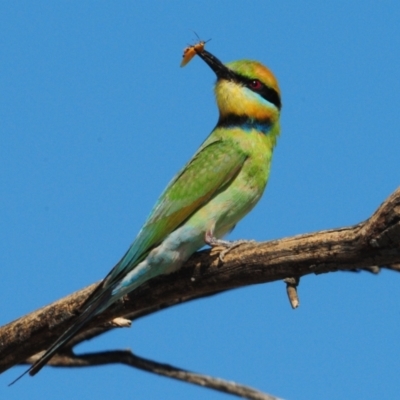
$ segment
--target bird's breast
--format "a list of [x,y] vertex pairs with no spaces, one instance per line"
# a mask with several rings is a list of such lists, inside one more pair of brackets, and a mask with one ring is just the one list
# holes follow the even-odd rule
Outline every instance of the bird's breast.
[[[230,141],[232,146],[236,146],[238,150],[246,154],[246,158],[239,171],[226,186],[219,191],[202,207],[188,220],[187,224],[199,227],[201,226],[201,231],[212,230],[216,237],[222,237],[227,233],[249,212],[250,212],[260,199],[266,186],[269,174],[273,147],[272,143],[266,135],[255,130],[249,132],[245,132],[240,129],[230,129],[229,136],[225,139]],[[222,133],[226,135],[228,130],[226,130]]]

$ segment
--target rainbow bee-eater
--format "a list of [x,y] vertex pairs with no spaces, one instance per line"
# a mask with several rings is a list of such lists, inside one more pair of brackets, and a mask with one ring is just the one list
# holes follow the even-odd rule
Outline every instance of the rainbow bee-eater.
[[230,246],[229,242],[221,240],[258,202],[264,191],[269,175],[273,150],[280,131],[279,119],[281,106],[280,92],[277,81],[270,70],[257,61],[242,60],[224,64],[203,48],[198,54],[216,74],[215,95],[219,111],[219,119],[214,129],[187,164],[178,172],[161,195],[145,223],[127,252],[82,305],[80,314],[72,320],[71,325],[39,359],[25,373],[36,374],[57,351],[66,343],[91,319],[122,297],[153,277],[175,271],[195,252],[206,244]]

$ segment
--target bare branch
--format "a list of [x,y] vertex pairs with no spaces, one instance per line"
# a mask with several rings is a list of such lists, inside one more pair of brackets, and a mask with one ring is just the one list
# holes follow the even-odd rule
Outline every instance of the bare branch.
[[[400,188],[390,196],[368,220],[355,226],[302,235],[263,243],[244,244],[230,251],[221,262],[217,254],[212,254],[208,251],[196,253],[178,272],[153,279],[113,306],[88,324],[84,331],[70,342],[69,348],[81,341],[94,337],[110,329],[112,325],[109,321],[121,317],[132,320],[177,304],[242,286],[281,280],[290,277],[297,279],[304,275],[343,271],[369,270],[377,273],[377,267],[400,271]],[[81,304],[96,286],[95,284],[25,316],[0,328],[0,373],[20,363],[49,346],[70,324]]]
[[[122,364],[142,370],[178,380],[197,385],[251,400],[279,400],[277,397],[263,393],[253,388],[229,381],[180,369],[170,365],[156,362],[135,355],[129,350],[117,350],[115,351],[108,351],[76,355],[71,352],[60,354],[52,358],[48,365],[55,367],[87,367],[111,364]],[[38,354],[27,361],[31,363],[35,361],[39,356]]]

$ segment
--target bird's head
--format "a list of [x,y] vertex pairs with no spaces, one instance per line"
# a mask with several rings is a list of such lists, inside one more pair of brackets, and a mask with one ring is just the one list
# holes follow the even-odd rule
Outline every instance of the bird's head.
[[257,61],[243,60],[236,61],[224,64],[218,59],[206,50],[202,50],[197,53],[210,67],[215,73],[217,77],[217,81],[215,87],[215,93],[218,106],[220,113],[220,120],[239,118],[249,118],[255,121],[266,122],[273,124],[278,121],[281,107],[281,101],[278,83],[272,72],[266,67]]

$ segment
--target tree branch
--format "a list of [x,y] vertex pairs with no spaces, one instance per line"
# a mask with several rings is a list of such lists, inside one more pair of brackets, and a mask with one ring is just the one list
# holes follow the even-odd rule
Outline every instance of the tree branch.
[[[250,387],[221,379],[184,370],[167,364],[159,363],[135,355],[129,350],[116,350],[114,351],[108,351],[76,355],[71,352],[64,352],[52,358],[48,364],[54,367],[86,367],[113,364],[122,364],[159,375],[223,392],[247,399],[252,400],[279,400],[277,397],[263,393]],[[29,358],[28,362],[33,363],[40,355]]]
[[[142,286],[111,307],[88,324],[82,332],[70,342],[70,347],[82,341],[96,336],[111,328],[109,321],[117,317],[124,317],[132,320],[180,303],[215,294],[227,290],[257,283],[264,283],[290,278],[290,282],[296,282],[300,277],[310,274],[319,274],[340,271],[352,271],[362,269],[377,273],[377,266],[400,271],[400,187],[388,198],[368,220],[354,226],[301,235],[269,242],[244,244],[227,253],[222,264],[217,254],[207,251],[198,252],[178,271],[172,274],[155,278]],[[93,284],[58,301],[20,318],[0,328],[0,373],[20,363],[49,346],[68,326],[82,303],[97,285]]]

